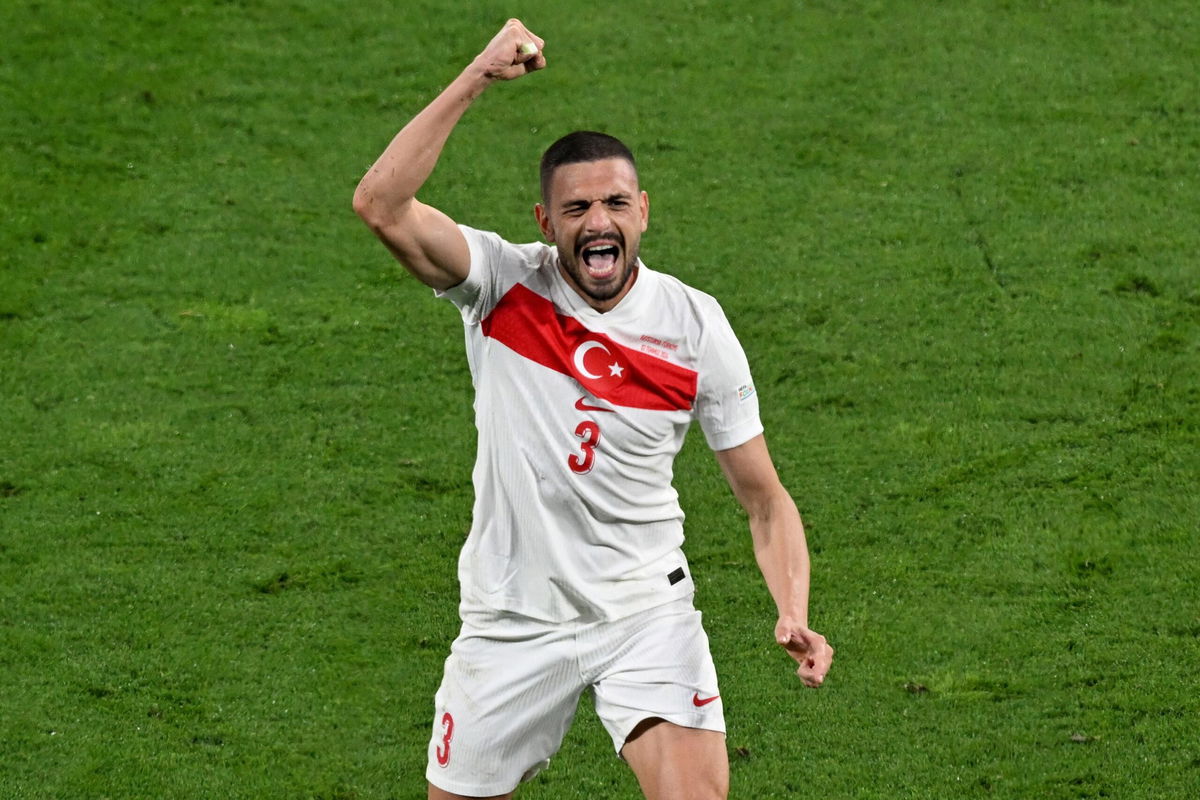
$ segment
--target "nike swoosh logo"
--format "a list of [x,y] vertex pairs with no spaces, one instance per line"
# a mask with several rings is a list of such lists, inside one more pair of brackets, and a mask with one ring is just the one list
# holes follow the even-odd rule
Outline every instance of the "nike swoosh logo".
[[697,707],[703,707],[717,700],[721,696],[717,695],[707,698],[701,699],[697,693],[694,693],[693,698],[693,704]]
[[614,409],[590,405],[585,402],[586,396],[585,396],[578,399],[575,404],[575,409],[583,411],[597,411],[615,413]]

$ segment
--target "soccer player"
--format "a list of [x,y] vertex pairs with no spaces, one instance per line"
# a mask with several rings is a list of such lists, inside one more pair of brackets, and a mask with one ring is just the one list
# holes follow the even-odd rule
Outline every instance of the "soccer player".
[[459,559],[461,630],[451,649],[437,695],[426,777],[429,798],[506,797],[546,765],[560,745],[582,694],[591,688],[599,717],[650,800],[725,798],[729,790],[723,711],[706,635],[692,600],[694,585],[681,547],[683,515],[671,484],[673,462],[692,420],[697,419],[735,495],[747,511],[758,564],[778,609],[775,639],[796,662],[804,685],[821,685],[834,651],[808,624],[809,558],[797,506],[780,483],[763,438],[754,386],[743,351],[716,300],[642,264],[638,248],[650,214],[631,153],[620,141],[603,134],[577,131],[553,143],[542,158],[540,201],[533,211],[545,243],[511,244],[492,233],[461,226],[415,197],[432,171],[451,132],[474,99],[495,83],[545,68],[544,41],[511,19],[462,73],[397,134],[357,187],[353,208],[411,274],[457,307],[464,322],[478,433],[473,524]]

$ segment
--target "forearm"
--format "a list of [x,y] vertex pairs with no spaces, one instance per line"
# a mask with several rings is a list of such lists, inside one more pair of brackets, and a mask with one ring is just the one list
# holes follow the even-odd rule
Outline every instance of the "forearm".
[[431,174],[452,131],[469,106],[493,81],[478,62],[474,62],[398,133],[360,182],[355,195],[355,210],[365,218],[395,214],[412,200]]
[[770,500],[751,512],[750,525],[756,559],[770,593],[776,604],[780,618],[789,620],[807,629],[810,576],[810,561],[801,517],[792,498],[782,488]]

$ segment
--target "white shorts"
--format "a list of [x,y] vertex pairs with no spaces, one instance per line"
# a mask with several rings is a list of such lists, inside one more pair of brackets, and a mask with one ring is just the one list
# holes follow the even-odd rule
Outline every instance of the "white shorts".
[[574,716],[582,692],[592,687],[596,710],[619,753],[632,729],[646,718],[660,718],[681,726],[725,732],[715,670],[700,615],[688,597],[616,621],[549,623],[496,611],[468,614],[445,664],[443,681],[436,695],[433,733],[428,750],[427,780],[444,791],[471,796],[503,795],[544,768],[558,750]]

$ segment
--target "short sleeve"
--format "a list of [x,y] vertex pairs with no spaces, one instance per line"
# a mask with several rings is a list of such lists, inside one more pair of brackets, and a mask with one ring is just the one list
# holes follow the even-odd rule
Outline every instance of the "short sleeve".
[[504,242],[498,235],[465,226],[458,225],[468,244],[470,258],[469,271],[466,279],[451,288],[442,291],[434,290],[435,296],[449,300],[458,308],[465,322],[476,323],[485,316],[490,308],[491,299],[495,294],[494,287],[503,253]]
[[435,296],[449,300],[458,308],[466,325],[476,325],[487,317],[507,291],[515,284],[525,279],[547,262],[550,247],[542,243],[517,244],[509,243],[498,234],[458,225],[468,244],[470,259],[468,275],[464,281],[444,291],[435,291]]
[[705,339],[700,364],[696,409],[697,417],[710,448],[714,450],[726,450],[745,443],[764,431],[760,420],[758,398],[744,351],[724,314],[715,302],[706,322]]

